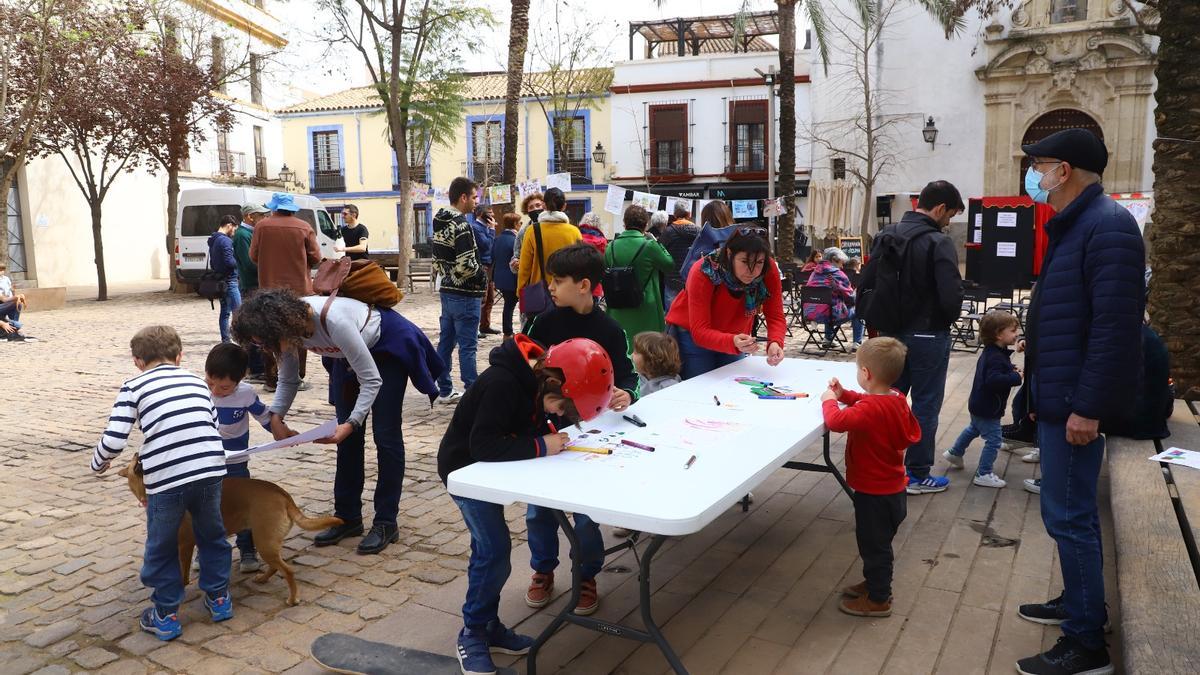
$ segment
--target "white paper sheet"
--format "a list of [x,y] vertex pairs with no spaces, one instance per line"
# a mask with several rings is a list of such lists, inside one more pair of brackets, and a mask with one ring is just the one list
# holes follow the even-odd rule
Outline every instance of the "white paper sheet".
[[996,249],[996,253],[997,257],[1016,257],[1016,242],[997,242]]
[[983,232],[981,227],[976,227],[973,233],[973,243],[978,244],[982,244],[982,236]]
[[607,189],[604,206],[604,210],[609,213],[619,216],[623,215],[625,188],[610,184]]
[[1013,212],[1001,212],[997,214],[997,227],[1017,227],[1017,213]]
[[541,184],[544,189],[549,189],[553,187],[557,187],[565,193],[571,191],[571,177],[570,173],[559,173],[551,174],[542,179]]
[[1180,465],[1195,469],[1200,469],[1200,452],[1182,449],[1176,447],[1172,447],[1165,451],[1149,458],[1151,461],[1164,462],[1175,465]]
[[732,213],[735,218],[754,218],[758,217],[758,207],[757,200],[732,200]]
[[645,209],[650,212],[657,211],[660,200],[659,195],[635,191],[634,190],[632,203]]
[[227,463],[240,461],[248,455],[300,445],[331,436],[334,432],[337,426],[336,420],[329,420],[319,426],[285,439],[252,447],[244,451],[226,454]]

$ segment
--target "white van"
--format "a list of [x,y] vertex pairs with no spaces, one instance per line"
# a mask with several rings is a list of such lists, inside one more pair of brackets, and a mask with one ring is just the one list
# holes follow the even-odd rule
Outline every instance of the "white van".
[[[248,187],[211,187],[181,190],[179,197],[179,211],[175,222],[176,245],[176,276],[181,282],[195,284],[207,268],[208,238],[218,227],[223,216],[229,215],[241,222],[241,207],[248,203],[267,204],[274,192]],[[340,230],[319,199],[310,195],[294,194],[294,198],[300,209],[295,215],[314,228],[323,259],[342,257],[334,249]]]

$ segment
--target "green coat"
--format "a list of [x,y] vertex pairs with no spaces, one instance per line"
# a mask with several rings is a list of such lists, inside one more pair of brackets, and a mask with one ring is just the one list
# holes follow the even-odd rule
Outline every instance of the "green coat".
[[607,313],[625,329],[628,347],[632,349],[632,339],[639,331],[665,331],[665,314],[662,297],[662,276],[674,267],[673,258],[658,241],[650,240],[641,232],[634,230],[626,230],[616,236],[606,249],[606,265],[613,267],[628,266],[644,242],[645,248],[633,263],[638,280],[644,285],[643,301],[640,307],[629,309],[609,309]]
[[[250,258],[249,253],[253,234],[253,230],[240,223],[233,234],[233,249],[237,264],[239,276],[239,290],[244,294],[249,291],[257,289],[259,285],[257,265]],[[247,298],[243,297],[243,301]]]

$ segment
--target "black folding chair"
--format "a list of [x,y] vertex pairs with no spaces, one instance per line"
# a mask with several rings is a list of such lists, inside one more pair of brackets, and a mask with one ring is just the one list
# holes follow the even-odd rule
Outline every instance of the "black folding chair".
[[979,286],[970,286],[964,288],[961,314],[951,327],[952,333],[952,347],[953,351],[959,351],[977,353],[982,346],[978,339],[978,325],[986,309],[989,293],[986,288]]
[[803,311],[806,306],[813,305],[824,305],[829,306],[832,313],[833,295],[833,289],[828,287],[814,287],[804,286],[800,288],[801,308],[801,321],[800,325],[807,335],[806,340],[800,351],[806,353],[813,353],[806,350],[810,344],[818,348],[816,354],[823,356],[829,351],[836,350],[844,353],[847,351],[845,343],[841,336],[840,325],[834,334],[833,341],[827,345],[825,338],[825,322],[811,322],[803,319]]

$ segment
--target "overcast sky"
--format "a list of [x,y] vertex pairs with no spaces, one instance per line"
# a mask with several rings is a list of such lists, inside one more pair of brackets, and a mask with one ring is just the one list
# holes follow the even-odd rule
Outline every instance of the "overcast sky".
[[[321,58],[322,47],[313,45],[311,37],[315,27],[325,21],[314,0],[288,0],[287,4],[274,10],[288,25],[285,30],[290,43],[281,65],[294,74],[292,80],[295,85],[318,94],[328,94],[350,87],[368,84],[367,77],[358,54],[350,52],[325,59]],[[735,13],[742,5],[744,0],[665,0],[662,9],[656,9],[650,0],[568,0],[573,6],[586,8],[587,13],[605,26],[605,32],[597,32],[596,43],[607,47],[613,61],[628,59],[628,21]],[[468,71],[506,70],[510,2],[503,0],[478,0],[480,4],[489,7],[498,21],[494,29],[464,29],[464,37],[475,39],[488,46],[467,61]],[[544,21],[546,8],[552,5],[553,0],[531,0],[531,32],[538,30],[539,20]],[[748,6],[754,11],[774,9],[774,0],[748,0]],[[304,16],[313,18],[303,22],[294,19]]]

